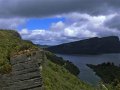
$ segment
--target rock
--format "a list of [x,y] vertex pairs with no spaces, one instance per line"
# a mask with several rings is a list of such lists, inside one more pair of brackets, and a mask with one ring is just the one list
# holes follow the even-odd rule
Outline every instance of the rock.
[[1,77],[1,81],[2,83],[0,85],[0,90],[43,90],[42,80],[40,67],[42,67],[40,63],[41,63],[42,59],[42,56],[40,51],[36,51],[36,54],[32,54],[32,55],[28,57],[26,54],[17,55],[16,57],[12,57],[10,60],[10,62],[12,66],[12,72],[8,74],[2,75],[1,75],[0,79]]

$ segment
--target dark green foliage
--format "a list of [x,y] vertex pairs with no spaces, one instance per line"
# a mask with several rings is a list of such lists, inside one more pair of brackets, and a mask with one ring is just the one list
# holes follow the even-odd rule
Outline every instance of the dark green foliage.
[[71,73],[77,76],[80,72],[78,68],[78,67],[75,66],[72,62],[63,60],[63,58],[62,57],[58,57],[54,54],[47,51],[46,50],[46,55],[48,59],[57,64],[64,67],[65,68]]
[[80,72],[80,69],[79,71],[78,67],[75,66],[72,62],[68,61],[66,61],[64,65],[64,67],[68,70],[70,70],[68,71],[77,76]]
[[113,86],[115,90],[120,90],[120,67],[119,66],[115,66],[114,63],[113,63],[107,62],[109,63],[103,63],[98,65],[94,65],[88,64],[89,67],[93,69],[96,73],[97,75],[101,77],[104,83],[108,84]]
[[89,85],[85,83],[80,80],[75,76],[73,75],[63,67],[57,64],[56,64],[50,60],[46,60],[44,64],[43,63],[43,68],[42,72],[43,82],[45,90],[97,90],[95,89]]
[[65,62],[62,57],[58,57],[54,54],[50,52],[46,52],[46,55],[48,59],[57,64],[62,66],[62,64],[63,66]]
[[55,46],[48,47],[47,50],[48,50],[55,53],[70,54],[89,54],[91,55],[96,54],[111,53],[119,53],[120,51],[120,42],[118,37],[114,36],[108,36],[110,37],[106,37],[100,38],[96,37],[88,39],[77,41],[63,44]]

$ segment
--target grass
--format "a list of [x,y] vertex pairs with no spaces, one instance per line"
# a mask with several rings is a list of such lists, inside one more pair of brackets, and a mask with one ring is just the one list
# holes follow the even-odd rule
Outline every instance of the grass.
[[0,30],[0,73],[2,74],[9,73],[11,70],[11,66],[9,62],[10,62],[10,57],[16,53],[23,50],[31,48],[35,48],[35,47],[32,43],[28,41],[22,40],[20,36],[16,31],[10,30]]
[[54,63],[49,60],[46,60],[43,66],[42,74],[44,86],[45,88],[45,90],[95,90],[94,88],[87,84],[81,81],[74,75],[73,75],[63,67]]
[[[97,90],[95,89],[89,85],[80,80],[75,76],[76,72],[74,74],[73,72],[75,70],[77,70],[75,66],[72,64],[68,62],[61,60],[61,58],[57,58],[55,55],[46,59],[43,64],[42,76],[45,89],[46,90]],[[0,30],[0,74],[6,74],[12,71],[11,70],[10,58],[15,55],[19,53],[20,55],[23,50],[39,49],[36,46],[29,41],[22,40],[20,36],[16,31],[10,30]],[[60,59],[59,62],[54,61],[57,60],[55,59]],[[72,69],[73,70],[72,72],[71,70],[71,64],[73,68]],[[101,90],[103,89],[98,89]],[[51,56],[51,54],[49,55]],[[55,60],[53,60],[54,58]]]
[[62,66],[66,69],[72,74],[76,76],[80,73],[80,71],[78,67],[76,66],[71,62],[67,60],[65,60],[61,57],[59,57],[52,53],[48,51],[45,51],[45,52],[47,59],[48,59],[54,63],[56,63],[58,65]]

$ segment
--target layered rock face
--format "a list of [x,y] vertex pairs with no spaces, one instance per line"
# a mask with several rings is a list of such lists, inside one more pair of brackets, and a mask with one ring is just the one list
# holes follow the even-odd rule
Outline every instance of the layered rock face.
[[42,68],[41,64],[43,56],[42,55],[42,51],[38,50],[40,51],[33,51],[29,54],[24,54],[16,55],[16,56],[11,58],[10,61],[10,62],[12,66],[12,72],[8,74],[2,75],[1,74],[0,80],[1,78],[0,84],[1,82],[0,88],[1,86],[0,90],[43,90],[43,86],[41,74],[41,66]]

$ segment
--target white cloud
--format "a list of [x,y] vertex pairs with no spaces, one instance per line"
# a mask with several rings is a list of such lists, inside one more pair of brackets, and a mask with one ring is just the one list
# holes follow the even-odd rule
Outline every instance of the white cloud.
[[56,23],[52,23],[51,28],[51,30],[60,30],[64,29],[65,25],[63,21],[60,21]]
[[26,35],[29,34],[28,30],[26,29],[22,29],[19,33],[22,35]]
[[20,32],[23,38],[26,39],[31,40],[35,43],[42,44],[47,44],[51,45],[64,43],[74,41],[83,39],[93,37],[100,37],[113,35],[120,36],[120,31],[116,29],[112,29],[104,25],[105,22],[110,19],[116,16],[116,14],[114,14],[103,16],[93,16],[86,14],[74,13],[69,14],[65,15],[67,14],[60,16],[65,18],[65,19],[64,23],[63,21],[55,22],[57,23],[52,23],[50,28],[48,29],[50,30],[42,30],[38,29],[29,31],[30,30],[24,29],[20,31],[22,32]]
[[[120,0],[0,0],[0,28],[3,29],[17,29],[19,25],[23,24],[25,23],[27,19],[34,18],[50,17],[57,15],[57,17],[63,17],[65,18],[65,22],[61,21],[54,23],[52,23],[50,28],[48,29],[50,30],[43,30],[39,29],[33,30],[23,29],[20,31],[19,31],[23,38],[26,39],[31,40],[36,43],[45,44],[56,44],[78,40],[90,37],[96,37],[96,36],[100,37],[104,36],[115,35],[120,36],[120,28],[119,21],[120,14],[119,16],[120,10]],[[74,12],[80,12],[78,13],[72,13]]]

